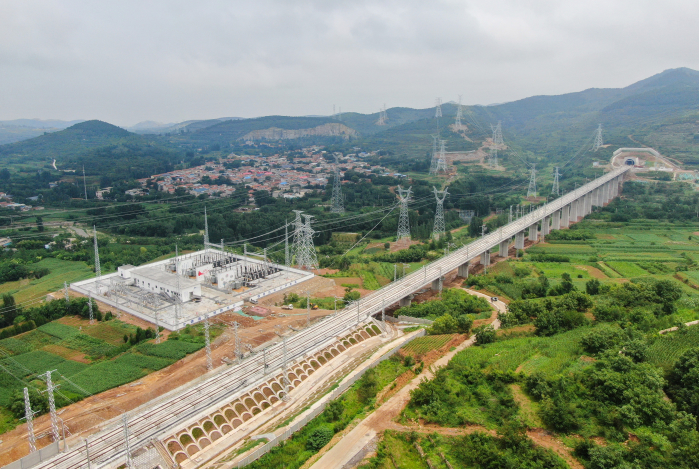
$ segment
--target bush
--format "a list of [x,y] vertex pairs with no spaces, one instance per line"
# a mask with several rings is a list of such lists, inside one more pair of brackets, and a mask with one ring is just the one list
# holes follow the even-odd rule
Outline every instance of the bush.
[[325,411],[325,416],[328,421],[333,422],[338,420],[342,415],[344,411],[344,404],[341,398],[332,401],[327,404]]
[[306,443],[306,447],[310,450],[315,451],[322,449],[325,445],[329,443],[333,436],[333,431],[330,427],[326,426],[319,426],[312,431],[309,436]]
[[586,352],[592,354],[596,354],[613,347],[618,343],[621,337],[621,331],[616,329],[608,328],[594,330],[584,335],[581,339],[581,345]]
[[376,376],[376,371],[372,368],[371,368],[365,372],[365,373],[359,381],[359,385],[357,393],[358,399],[361,403],[366,403],[370,399],[374,397],[378,391],[378,380]]
[[483,325],[478,327],[474,331],[477,345],[482,345],[494,342],[496,338],[496,332],[492,325],[487,326]]

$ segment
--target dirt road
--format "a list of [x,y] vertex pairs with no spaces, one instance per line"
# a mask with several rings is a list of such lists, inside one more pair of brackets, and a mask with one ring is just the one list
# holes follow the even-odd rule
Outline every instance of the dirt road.
[[[360,423],[334,446],[325,453],[312,467],[317,468],[343,468],[365,447],[375,438],[378,432],[391,428],[395,425],[393,421],[400,413],[410,400],[410,391],[418,387],[423,379],[432,379],[436,370],[447,365],[456,354],[475,343],[475,337],[471,337],[452,351],[447,353],[410,382]],[[503,302],[498,301],[492,304],[500,311],[505,312],[507,307]],[[466,290],[471,294],[490,299],[487,295],[471,290]],[[492,323],[494,328],[499,328],[499,320],[494,319]]]

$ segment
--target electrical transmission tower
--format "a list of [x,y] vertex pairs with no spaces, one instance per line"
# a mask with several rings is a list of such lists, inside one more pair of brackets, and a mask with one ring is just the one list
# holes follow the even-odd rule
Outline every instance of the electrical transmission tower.
[[603,146],[602,129],[602,127],[600,123],[597,128],[592,150],[596,152],[597,150]]
[[536,197],[537,195],[536,180],[536,175],[535,164],[532,165],[530,180],[528,188],[527,197]]
[[433,141],[432,157],[430,167],[429,173],[432,174],[436,174],[437,172],[437,163],[439,158],[437,149],[438,135],[432,135]]
[[442,117],[442,112],[441,105],[442,103],[441,98],[436,98],[436,105],[435,118],[438,118]]
[[385,103],[380,111],[379,118],[376,124],[381,126],[383,125],[387,125],[387,121],[388,119],[386,111],[386,108]]
[[438,240],[445,232],[445,223],[444,218],[443,203],[445,199],[448,194],[448,188],[446,188],[442,191],[438,191],[433,185],[433,189],[437,204],[436,207],[435,218],[433,232],[433,239]]
[[488,159],[488,165],[492,168],[497,168],[498,166],[498,150],[495,148],[491,147],[490,149],[490,153]]
[[411,188],[405,189],[398,185],[398,195],[400,202],[400,211],[397,235],[397,241],[405,240],[410,241],[411,238],[410,233],[408,209],[408,204],[410,200],[411,192]]
[[334,175],[332,198],[332,205],[331,212],[340,214],[344,213],[344,208],[342,190],[340,170],[338,158],[339,157],[335,156]]
[[89,318],[89,324],[92,325],[94,324],[93,307],[91,292],[90,291],[88,300]]
[[554,170],[554,177],[552,189],[551,193],[556,195],[557,196],[561,195],[560,194],[559,181],[559,167],[555,167]]
[[31,410],[31,406],[29,396],[28,388],[25,387],[23,391],[24,396],[25,412],[25,419],[27,423],[28,438],[28,442],[30,447],[30,453],[36,452],[36,440],[33,427],[33,417],[35,413]]
[[234,353],[237,359],[242,359],[241,342],[238,333],[239,322],[233,322],[234,332]]
[[53,441],[59,441],[60,438],[58,424],[58,417],[56,411],[54,396],[54,390],[58,388],[58,386],[52,383],[51,374],[54,370],[52,371],[48,371],[44,374],[39,376],[40,378],[45,377],[46,383],[46,391],[48,395],[49,410],[50,414],[51,426],[51,433],[53,437]]
[[455,126],[457,130],[463,129],[462,128],[462,124],[461,120],[463,116],[462,106],[461,101],[463,96],[459,95],[459,100],[457,108],[457,111],[455,119]]
[[498,125],[493,127],[491,123],[491,128],[493,132],[493,138],[492,136],[493,144],[497,145],[501,145],[505,143],[504,142],[502,134],[502,130],[501,121],[498,121]]
[[440,145],[439,156],[437,160],[436,167],[436,173],[443,172],[447,172],[446,158],[445,153],[445,146],[446,140],[440,140]]
[[305,219],[305,223],[302,227],[302,231],[300,240],[300,244],[297,250],[297,264],[300,268],[310,270],[318,269],[318,264],[317,255],[314,247],[313,236],[315,232],[311,227],[311,223],[312,215],[308,215],[304,214]]
[[292,250],[290,260],[290,264],[293,264],[295,258],[297,266],[301,266],[300,260],[302,239],[303,239],[304,225],[301,217],[302,211],[298,210],[294,210],[296,217],[293,223],[294,229],[292,245]]

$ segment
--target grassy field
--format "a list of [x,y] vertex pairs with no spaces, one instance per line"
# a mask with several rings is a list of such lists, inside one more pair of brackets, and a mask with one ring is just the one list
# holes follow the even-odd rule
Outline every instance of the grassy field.
[[91,394],[95,394],[140,378],[151,372],[165,367],[201,348],[203,344],[171,340],[158,344],[146,342],[133,346],[124,342],[123,337],[137,331],[135,326],[116,320],[89,325],[89,321],[74,317],[66,317],[43,325],[36,329],[13,337],[0,340],[0,366],[6,373],[0,373],[0,430],[7,431],[20,423],[9,411],[9,407],[21,394],[22,388],[28,385],[43,390],[43,381],[37,377],[48,370],[56,370],[52,379],[61,386],[57,396],[57,405],[62,406]]
[[66,261],[54,258],[46,258],[31,266],[34,268],[48,268],[51,272],[47,275],[38,279],[25,279],[17,281],[4,283],[0,285],[0,294],[8,293],[13,295],[18,303],[24,302],[38,298],[42,298],[47,294],[62,289],[65,281],[70,283],[90,278],[94,276],[92,270],[83,262]]

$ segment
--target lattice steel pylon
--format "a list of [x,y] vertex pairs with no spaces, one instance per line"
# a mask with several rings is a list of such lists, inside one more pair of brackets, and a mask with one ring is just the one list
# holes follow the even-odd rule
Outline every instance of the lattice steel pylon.
[[344,213],[344,209],[342,189],[340,170],[339,163],[337,156],[335,156],[334,175],[333,187],[331,203],[332,203],[331,212],[340,214]]
[[297,255],[297,264],[301,269],[312,270],[318,269],[317,253],[316,253],[313,241],[313,236],[315,233],[311,226],[311,220],[314,216],[304,214],[305,219],[305,223],[302,228],[302,234],[300,246]]
[[35,413],[31,409],[31,404],[30,402],[28,389],[26,386],[23,391],[24,396],[25,412],[25,419],[27,423],[28,441],[30,448],[30,452],[36,452],[36,440],[34,432],[33,423],[33,417]]
[[491,128],[493,132],[493,138],[492,136],[493,144],[497,145],[501,145],[504,144],[504,140],[502,134],[502,130],[501,121],[498,121],[498,122],[497,126],[493,126],[491,123]]
[[99,251],[98,247],[97,234],[96,229],[94,224],[93,227],[94,249],[95,271],[97,279],[101,278],[101,268],[99,256]]
[[93,307],[91,292],[90,291],[88,300],[89,318],[89,324],[92,325],[94,324]]
[[290,262],[293,264],[295,260],[295,265],[301,266],[301,251],[302,253],[301,246],[303,241],[304,231],[304,225],[302,219],[302,211],[298,210],[294,210],[296,217],[293,223],[294,225],[294,229],[292,246],[292,250]]
[[397,242],[405,239],[409,242],[411,238],[409,222],[408,205],[412,191],[411,188],[405,189],[398,185],[398,196],[400,203],[400,210],[397,234]]
[[51,434],[53,437],[53,441],[59,441],[60,439],[58,424],[58,417],[56,411],[54,395],[54,390],[58,388],[58,386],[52,383],[51,374],[54,370],[52,371],[48,371],[44,374],[39,376],[40,378],[45,376],[46,384],[46,392],[48,396],[49,409],[51,424]]
[[533,164],[531,169],[531,173],[530,180],[527,193],[527,197],[536,197],[537,195],[536,178],[536,173],[535,164]]
[[602,130],[602,126],[600,123],[596,131],[595,139],[593,144],[592,151],[596,152],[597,150],[603,146]]
[[463,96],[459,95],[459,99],[457,109],[455,120],[455,126],[457,130],[459,130],[463,127],[462,124],[461,120],[463,116],[462,106],[461,101]]
[[436,102],[435,109],[436,107],[435,114],[435,118],[441,118],[442,116],[442,111],[441,106],[442,102],[440,97],[436,98]]
[[448,194],[448,188],[446,188],[442,191],[438,191],[433,185],[433,189],[436,200],[437,205],[436,206],[434,226],[432,235],[434,239],[438,240],[445,232],[445,223],[444,218],[443,203],[445,199]]
[[377,122],[376,121],[376,125],[381,125],[379,126],[387,125],[387,121],[388,119],[386,111],[386,105],[384,104],[382,109],[380,111],[379,118]]
[[432,155],[429,173],[432,174],[436,174],[437,172],[437,164],[439,157],[437,149],[437,143],[439,139],[439,135],[432,135],[433,141]]
[[445,153],[445,148],[446,140],[440,140],[440,148],[436,166],[436,173],[443,172],[447,172],[446,158]]
[[551,194],[555,194],[556,196],[560,195],[559,178],[559,167],[554,167],[554,176]]
[[492,168],[497,168],[498,166],[498,152],[497,148],[490,147],[490,153],[488,159],[488,165]]

